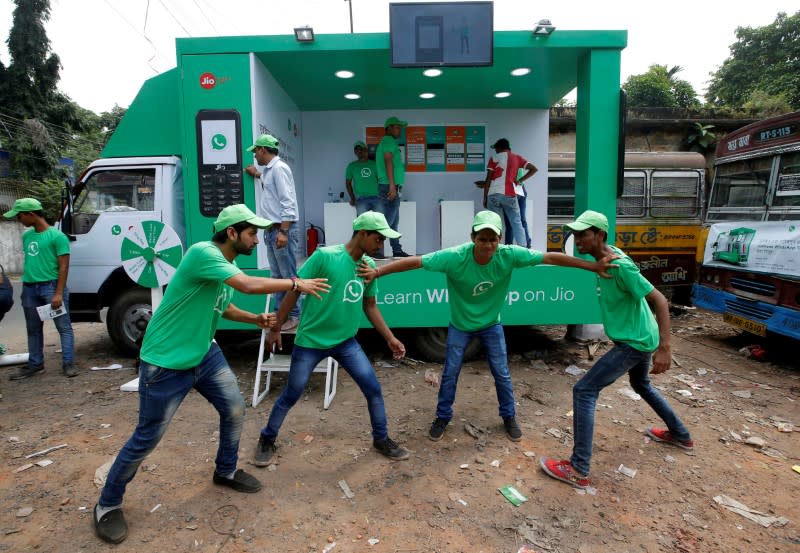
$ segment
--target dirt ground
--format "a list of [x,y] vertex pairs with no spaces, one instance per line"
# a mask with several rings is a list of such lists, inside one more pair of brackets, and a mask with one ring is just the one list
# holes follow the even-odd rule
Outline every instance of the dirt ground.
[[[589,347],[563,340],[564,326],[507,331],[523,441],[514,444],[504,436],[488,365],[480,359],[467,363],[461,375],[453,422],[440,443],[426,438],[436,404],[436,387],[424,382],[427,369],[441,375],[442,365],[410,362],[391,366],[383,344],[368,332],[360,337],[376,365],[387,403],[391,436],[413,452],[409,461],[391,463],[372,450],[365,401],[351,379],[341,370],[336,397],[328,410],[322,408],[324,375],[313,375],[307,393],[288,416],[278,440],[279,454],[274,465],[262,470],[249,464],[259,432],[286,378],[278,373],[267,399],[247,412],[241,447],[241,466],[257,475],[265,485],[260,493],[242,496],[211,483],[217,436],[217,415],[198,393],[188,395],[165,437],[129,486],[124,506],[131,533],[121,546],[108,546],[94,537],[90,513],[99,493],[94,481],[96,469],[113,458],[133,429],[137,417],[138,393],[121,392],[118,386],[136,376],[131,369],[90,371],[116,362],[130,368],[133,362],[116,354],[101,324],[75,324],[79,375],[71,380],[61,376],[56,333],[50,324],[46,336],[46,371],[28,380],[9,382],[13,367],[0,368],[0,551],[241,552],[605,552],[800,551],[800,475],[791,469],[800,463],[800,367],[797,344],[767,347],[768,361],[747,358],[737,350],[754,342],[712,315],[691,311],[673,315],[673,368],[654,380],[693,432],[696,455],[646,439],[644,429],[659,422],[646,405],[619,392],[629,386],[622,379],[602,393],[597,410],[591,493],[583,493],[545,476],[537,466],[541,455],[567,457],[571,449],[571,388],[578,377],[564,371],[570,365],[589,368]],[[256,332],[222,345],[250,405],[258,346]],[[768,528],[716,503],[717,496],[727,496],[764,515]],[[10,328],[5,321],[0,339],[13,352],[26,351],[24,329]],[[515,507],[497,491],[510,483],[529,500]],[[63,444],[67,446],[28,460],[30,454]],[[467,422],[484,430],[473,437],[464,430]],[[20,470],[25,464],[45,460],[53,464]],[[338,482],[345,481],[354,496],[348,499]],[[620,465],[636,471],[632,478],[617,470]],[[610,348],[603,342],[595,356]]]

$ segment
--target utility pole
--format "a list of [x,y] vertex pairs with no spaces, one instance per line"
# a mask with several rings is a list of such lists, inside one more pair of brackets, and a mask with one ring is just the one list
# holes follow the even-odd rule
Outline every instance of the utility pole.
[[353,21],[352,4],[352,0],[345,0],[343,1],[348,2],[349,6],[350,29],[351,34],[355,33],[354,32],[353,27]]

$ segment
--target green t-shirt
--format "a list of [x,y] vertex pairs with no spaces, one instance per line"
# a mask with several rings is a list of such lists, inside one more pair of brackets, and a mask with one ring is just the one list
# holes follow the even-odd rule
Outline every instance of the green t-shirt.
[[615,253],[624,256],[611,262],[619,266],[607,272],[613,277],[611,279],[597,277],[597,288],[602,318],[606,334],[613,340],[624,343],[640,351],[650,352],[655,350],[659,343],[658,324],[645,298],[655,287],[643,277],[635,263],[618,248],[609,246]]
[[24,256],[24,265],[22,281],[26,283],[35,283],[52,281],[58,279],[58,256],[70,255],[70,247],[68,238],[63,232],[53,226],[42,232],[38,232],[34,229],[27,230],[22,236]]
[[[375,280],[365,287],[363,280],[356,274],[357,262],[353,260],[343,244],[318,248],[299,270],[298,275],[301,279],[316,278],[327,278],[331,290],[321,295],[322,300],[308,294],[304,299],[301,317],[295,340],[296,344],[307,348],[324,349],[331,348],[355,336],[358,330],[363,308],[363,298],[376,296],[378,288]],[[368,256],[361,258],[374,268],[376,263]]]
[[379,184],[389,184],[389,180],[384,159],[384,153],[391,153],[393,156],[392,160],[394,172],[394,182],[396,186],[402,186],[404,182],[405,169],[404,162],[398,143],[395,138],[390,135],[385,135],[380,141],[376,151],[376,165]]
[[351,181],[356,198],[358,198],[378,195],[378,187],[376,162],[372,160],[368,160],[364,162],[357,160],[348,164],[346,171],[346,179]]
[[240,269],[224,257],[218,246],[211,242],[199,242],[188,249],[166,290],[162,301],[148,325],[140,353],[141,359],[153,365],[178,370],[190,369],[198,365],[210,348],[220,316],[230,304],[234,290],[223,281],[240,273]]
[[499,314],[509,287],[513,269],[540,264],[545,256],[542,252],[513,245],[500,245],[487,265],[478,265],[473,256],[474,244],[470,242],[461,245],[433,252],[422,256],[422,265],[425,270],[445,273],[447,282],[452,325],[463,332],[473,332],[484,329],[501,321]]

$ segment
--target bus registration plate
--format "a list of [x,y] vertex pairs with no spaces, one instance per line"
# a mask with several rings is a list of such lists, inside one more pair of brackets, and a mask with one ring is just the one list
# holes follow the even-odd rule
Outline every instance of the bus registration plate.
[[738,327],[756,335],[762,336],[766,336],[767,332],[767,328],[765,324],[759,323],[734,314],[728,313],[727,312],[723,314],[723,320],[728,323]]

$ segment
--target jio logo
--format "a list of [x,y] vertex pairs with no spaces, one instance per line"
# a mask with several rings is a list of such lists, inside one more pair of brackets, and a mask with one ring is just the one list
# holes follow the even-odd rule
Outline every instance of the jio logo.
[[200,86],[205,89],[211,89],[215,86],[217,81],[215,75],[209,72],[206,72],[200,75]]

